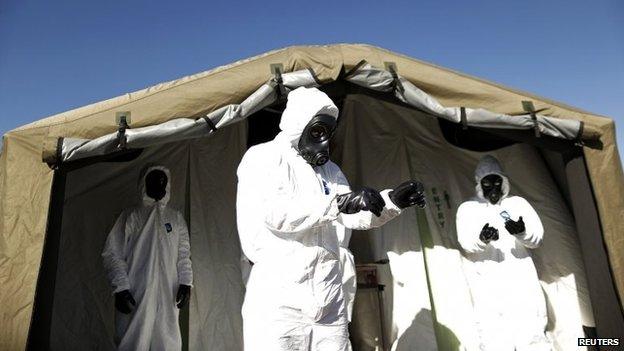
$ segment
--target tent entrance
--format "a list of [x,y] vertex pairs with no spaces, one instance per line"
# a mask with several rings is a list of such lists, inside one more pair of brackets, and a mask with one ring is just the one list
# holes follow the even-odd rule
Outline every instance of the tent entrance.
[[[210,138],[183,139],[168,143],[146,146],[142,152],[126,162],[99,162],[57,172],[29,342],[32,349],[112,347],[112,297],[102,269],[99,256],[108,230],[121,210],[136,203],[136,179],[142,165],[149,162],[163,163],[172,169],[176,184],[171,204],[185,214],[191,228],[191,239],[196,285],[190,307],[188,340],[190,349],[235,350],[241,347],[240,307],[243,291],[239,265],[240,250],[235,223],[236,167],[247,147],[270,139],[278,132],[277,124],[283,103],[256,111],[247,121],[222,128]],[[448,142],[435,116],[395,99],[392,94],[365,89],[352,83],[337,82],[322,87],[341,108],[341,116],[332,148],[332,159],[341,166],[353,186],[392,187],[409,178],[421,179],[427,186],[431,206],[425,211],[409,210],[400,218],[379,229],[353,234],[351,246],[358,264],[380,264],[380,279],[386,285],[384,311],[384,339],[407,350],[416,345],[438,347],[475,344],[469,292],[463,279],[461,254],[454,238],[454,212],[458,204],[473,195],[472,173],[477,160],[484,152],[466,150]],[[611,328],[618,328],[617,303],[603,245],[594,203],[582,156],[572,152],[571,143],[548,137],[535,138],[530,131],[488,129],[486,131],[507,142],[504,146],[488,151],[501,159],[511,176],[513,192],[527,198],[537,209],[547,227],[547,240],[534,257],[553,316],[550,331],[563,344],[582,334],[582,325],[592,326],[595,313],[599,335],[609,335]]]

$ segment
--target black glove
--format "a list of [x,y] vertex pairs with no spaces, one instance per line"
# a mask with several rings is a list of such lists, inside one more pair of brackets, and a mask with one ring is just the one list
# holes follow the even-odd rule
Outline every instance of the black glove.
[[129,290],[125,290],[115,293],[115,306],[118,311],[124,314],[130,314],[134,306],[136,306],[136,302],[133,297]]
[[424,208],[426,205],[426,200],[424,192],[424,188],[423,184],[417,181],[407,181],[394,188],[389,194],[388,194],[393,203],[397,206],[402,209],[415,205],[416,205],[420,208]]
[[385,202],[379,193],[379,192],[374,189],[365,187],[360,190],[345,194],[339,195],[337,197],[337,202],[340,213],[353,214],[363,210],[367,210],[370,211],[379,217],[385,205]]
[[483,242],[487,244],[491,241],[495,241],[499,239],[499,234],[498,229],[489,226],[489,223],[486,223],[482,229],[482,230],[479,236],[479,239]]
[[181,284],[178,289],[176,297],[177,308],[180,309],[184,307],[188,302],[190,298],[191,292],[191,286],[187,285],[183,285]]
[[520,216],[518,221],[514,221],[510,219],[505,222],[505,227],[508,232],[513,235],[517,235],[525,232],[526,230],[525,224],[522,218],[522,216]]

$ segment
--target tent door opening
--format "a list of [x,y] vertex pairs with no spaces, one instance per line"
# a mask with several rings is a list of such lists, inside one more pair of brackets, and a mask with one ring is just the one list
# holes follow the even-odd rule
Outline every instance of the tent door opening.
[[[461,255],[454,237],[454,211],[459,203],[473,195],[472,171],[479,157],[487,152],[499,157],[512,175],[512,189],[535,204],[549,230],[550,241],[534,257],[556,323],[548,327],[559,342],[572,339],[583,325],[592,326],[594,315],[599,335],[618,335],[623,329],[619,306],[607,260],[597,214],[582,155],[565,153],[571,146],[544,137],[536,138],[522,131],[486,130],[506,141],[494,150],[482,151],[468,150],[448,142],[435,117],[395,101],[386,94],[379,94],[345,83],[337,83],[324,88],[341,108],[340,122],[331,148],[332,158],[343,170],[353,187],[365,185],[381,189],[391,187],[408,178],[421,179],[427,186],[430,208],[420,213],[410,210],[383,228],[353,234],[350,246],[358,264],[374,264],[385,259],[379,281],[384,284],[383,337],[386,344],[408,349],[414,345],[432,349],[471,343],[474,325],[471,319],[470,298],[463,280]],[[89,349],[96,345],[112,345],[112,308],[110,291],[100,267],[99,255],[109,225],[119,211],[136,200],[132,193],[139,167],[148,162],[163,162],[178,171],[184,181],[174,188],[183,189],[174,203],[184,213],[191,228],[191,242],[197,282],[189,311],[188,345],[193,349],[237,349],[242,348],[240,306],[244,293],[239,263],[240,251],[235,223],[236,167],[247,147],[272,139],[278,131],[279,113],[284,106],[276,105],[257,113],[245,123],[238,123],[221,129],[210,138],[195,139],[149,147],[128,162],[99,162],[65,172],[58,170],[54,180],[48,227],[29,338],[29,349],[54,349],[59,343]],[[79,288],[80,294],[68,296],[72,287]],[[572,319],[563,311],[576,310]]]

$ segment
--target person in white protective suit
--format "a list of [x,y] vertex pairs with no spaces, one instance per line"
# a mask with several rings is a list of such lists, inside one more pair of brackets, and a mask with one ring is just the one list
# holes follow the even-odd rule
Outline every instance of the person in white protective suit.
[[338,166],[329,160],[329,140],[335,130],[338,110],[329,97],[315,88],[298,88],[290,93],[280,123],[281,132],[272,141],[251,147],[244,156],[238,168],[237,221],[241,245],[245,255],[253,264],[249,278],[242,311],[245,350],[271,351],[276,350],[326,350],[337,351],[350,350],[347,327],[348,323],[342,281],[341,256],[337,231],[345,228],[366,229],[379,226],[400,214],[402,208],[414,205],[425,206],[421,183],[407,182],[392,190],[377,191],[368,187],[353,192]]
[[509,196],[510,184],[497,159],[489,155],[482,158],[476,169],[475,176],[477,197],[461,204],[457,212],[456,221],[458,240],[466,256],[465,272],[470,288],[479,331],[481,350],[505,351],[510,350],[551,350],[551,345],[545,334],[547,319],[545,299],[529,250],[537,248],[541,243],[544,231],[541,221],[533,207],[523,198],[518,196]]
[[115,341],[119,350],[153,351],[158,350],[168,351],[181,349],[181,336],[178,320],[179,310],[189,301],[192,282],[189,235],[186,223],[181,213],[167,206],[170,195],[170,171],[163,166],[150,166],[143,170],[139,179],[139,187],[143,202],[139,206],[125,210],[118,218],[109,234],[102,254],[104,266],[115,294],[115,320],[116,328]]

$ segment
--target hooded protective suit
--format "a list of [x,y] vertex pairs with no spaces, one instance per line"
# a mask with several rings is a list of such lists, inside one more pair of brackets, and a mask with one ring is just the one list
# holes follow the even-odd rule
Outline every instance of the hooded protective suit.
[[[151,166],[143,170],[140,177],[139,186],[142,202],[140,206],[126,210],[119,216],[108,236],[102,255],[105,269],[115,293],[129,289],[137,304],[129,315],[116,311],[116,341],[119,350],[181,350],[181,336],[178,321],[179,310],[176,306],[176,292],[180,284],[191,285],[192,281],[189,236],[186,223],[181,213],[167,206],[170,195],[170,171],[163,166]],[[146,195],[145,178],[150,171],[158,169],[166,173],[168,179],[165,196],[158,202]]]
[[316,89],[298,88],[290,93],[280,124],[281,131],[273,141],[251,147],[244,156],[238,169],[237,220],[239,236],[244,253],[254,264],[249,277],[243,308],[245,350],[324,350],[341,351],[350,349],[347,326],[347,319],[342,282],[341,256],[337,232],[346,229],[366,229],[381,225],[401,213],[388,197],[389,190],[380,192],[386,204],[379,218],[367,210],[352,214],[340,214],[335,196],[351,192],[347,180],[337,165],[330,161],[321,166],[311,166],[300,156],[295,148],[306,124],[317,114],[326,114],[338,118],[338,109],[325,94]]
[[[458,240],[465,252],[466,262],[464,267],[471,293],[481,341],[481,350],[506,351],[521,350],[551,350],[551,346],[545,335],[547,320],[545,300],[532,259],[528,250],[539,247],[543,236],[543,229],[540,219],[533,208],[524,198],[516,196],[508,196],[510,188],[508,179],[504,174],[498,161],[493,156],[485,156],[478,165],[475,174],[477,197],[462,203],[457,211],[456,222]],[[480,180],[491,174],[502,176],[502,198],[494,205],[484,198]],[[526,232],[515,235],[510,234],[505,227],[505,221],[501,215],[502,210],[510,215],[512,220],[517,221],[521,215],[526,225]],[[486,244],[479,239],[480,232],[486,223],[499,230],[499,239]]]

